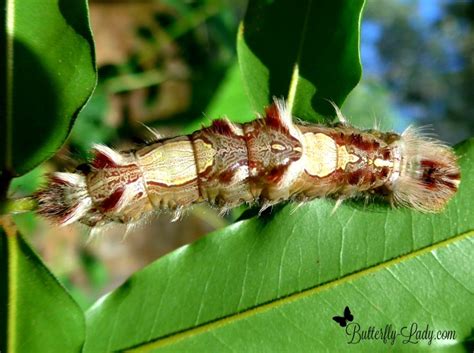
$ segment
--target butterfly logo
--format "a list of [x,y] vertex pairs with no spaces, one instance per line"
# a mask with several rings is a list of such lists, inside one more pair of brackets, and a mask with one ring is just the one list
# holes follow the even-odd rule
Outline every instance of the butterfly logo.
[[346,327],[348,322],[352,322],[354,318],[348,306],[346,306],[344,310],[344,312],[343,316],[334,316],[332,319],[338,323],[341,327]]

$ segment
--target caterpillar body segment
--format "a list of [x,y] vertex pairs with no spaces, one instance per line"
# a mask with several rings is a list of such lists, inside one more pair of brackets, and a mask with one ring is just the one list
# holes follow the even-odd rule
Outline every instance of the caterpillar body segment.
[[403,134],[373,130],[361,130],[344,123],[329,126],[317,124],[295,124],[283,101],[277,100],[266,109],[265,117],[243,124],[236,124],[224,119],[214,121],[212,125],[188,135],[159,140],[131,150],[118,152],[104,146],[95,146],[93,160],[73,173],[55,173],[50,176],[48,184],[36,194],[39,206],[39,213],[60,224],[67,224],[78,221],[91,226],[99,226],[112,222],[130,223],[138,221],[146,213],[163,210],[181,210],[195,203],[207,202],[221,209],[228,209],[244,203],[259,203],[264,207],[289,199],[303,201],[329,196],[341,199],[361,195],[380,195],[396,205],[411,207],[424,212],[439,212],[455,193],[460,182],[460,173],[454,153],[450,148],[412,128],[407,129]]

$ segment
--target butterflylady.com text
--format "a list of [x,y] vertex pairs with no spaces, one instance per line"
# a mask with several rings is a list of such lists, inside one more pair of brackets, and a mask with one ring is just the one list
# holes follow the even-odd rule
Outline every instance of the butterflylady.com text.
[[456,340],[456,330],[441,330],[430,328],[429,324],[421,325],[414,322],[406,326],[399,328],[394,327],[391,323],[382,327],[376,327],[374,326],[362,327],[359,323],[355,322],[347,325],[345,329],[345,332],[348,338],[348,344],[357,344],[366,341],[380,341],[385,344],[389,344],[394,345],[399,339],[402,344],[418,344],[422,342],[426,343],[430,346],[434,341],[441,340]]

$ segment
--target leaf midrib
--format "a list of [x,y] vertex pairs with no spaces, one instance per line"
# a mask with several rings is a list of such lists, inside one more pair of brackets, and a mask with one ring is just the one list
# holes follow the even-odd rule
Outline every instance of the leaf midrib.
[[308,0],[308,3],[303,24],[302,32],[298,46],[298,50],[295,63],[293,69],[290,85],[287,98],[287,102],[289,111],[292,112],[298,84],[299,78],[299,63],[301,59],[301,55],[303,50],[304,43],[306,39],[306,33],[310,15],[313,0]]
[[5,76],[6,80],[5,84],[6,94],[6,98],[5,127],[5,142],[4,140],[5,148],[5,164],[3,168],[8,171],[12,172],[12,139],[13,105],[13,88],[14,70],[13,72],[14,64],[14,32],[15,18],[14,14],[15,8],[15,0],[7,0],[6,9],[6,72]]
[[419,256],[421,256],[450,245],[456,242],[460,242],[474,235],[474,230],[470,230],[429,246],[378,264],[344,276],[333,281],[327,282],[289,295],[245,310],[198,326],[158,338],[150,342],[122,349],[128,352],[146,352],[158,348],[170,345],[191,337],[202,334],[207,332],[268,311],[313,295],[374,273]]

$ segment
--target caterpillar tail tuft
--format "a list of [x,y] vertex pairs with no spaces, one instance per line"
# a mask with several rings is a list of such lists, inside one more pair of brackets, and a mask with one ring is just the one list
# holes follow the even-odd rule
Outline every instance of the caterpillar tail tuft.
[[233,123],[226,119],[215,120],[212,125],[188,135],[158,140],[128,151],[116,151],[100,144],[94,147],[92,161],[77,168],[74,173],[54,173],[49,175],[47,184],[35,196],[40,214],[61,225],[69,224],[78,221],[90,226],[101,226],[111,222],[129,223],[136,222],[149,212],[168,210],[179,212],[195,203],[206,202],[221,209],[228,209],[244,203],[257,203],[265,207],[287,200],[303,202],[322,197],[346,198],[371,195],[384,198],[395,206],[410,207],[423,212],[440,212],[457,191],[460,181],[460,172],[455,154],[452,149],[418,129],[410,127],[401,134],[371,130],[362,130],[343,122],[332,125],[295,123],[284,100],[276,100],[265,111],[265,116],[244,124]]

